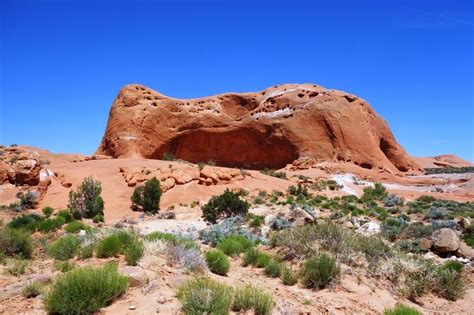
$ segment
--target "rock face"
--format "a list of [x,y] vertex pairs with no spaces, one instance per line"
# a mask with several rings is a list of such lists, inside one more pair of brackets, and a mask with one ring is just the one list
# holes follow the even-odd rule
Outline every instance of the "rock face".
[[371,169],[383,169],[394,172],[418,169],[417,165],[397,142],[387,125],[366,102],[356,96],[310,84],[287,84],[272,87],[256,93],[231,93],[196,99],[176,99],[167,97],[141,85],[129,85],[121,89],[111,108],[105,134],[96,153],[117,158],[134,157],[159,159],[166,153],[172,153],[178,158],[195,163],[213,160],[220,166],[260,169],[265,167],[280,168],[300,158],[313,158],[319,161],[347,161]]

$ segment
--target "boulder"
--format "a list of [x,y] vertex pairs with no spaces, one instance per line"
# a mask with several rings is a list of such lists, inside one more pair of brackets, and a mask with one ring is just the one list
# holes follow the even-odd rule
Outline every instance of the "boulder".
[[454,230],[447,228],[441,228],[441,229],[434,231],[431,237],[433,244],[433,251],[441,254],[443,253],[454,252],[458,249],[460,245],[460,241],[458,235]]
[[461,241],[456,253],[457,256],[462,257],[467,259],[472,260],[474,259],[474,249],[468,245],[463,241]]
[[127,277],[129,284],[130,287],[133,287],[145,285],[149,280],[147,275],[146,273],[141,267],[137,266],[122,266],[119,268],[119,272],[126,277]]

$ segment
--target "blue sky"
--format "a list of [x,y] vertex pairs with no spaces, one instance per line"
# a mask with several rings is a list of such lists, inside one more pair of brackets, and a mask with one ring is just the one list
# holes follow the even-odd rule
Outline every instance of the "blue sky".
[[420,156],[453,153],[474,161],[473,38],[474,23],[472,1],[328,1],[79,1],[0,1],[1,42],[0,95],[0,144],[28,144],[60,152],[92,153],[98,145],[105,129],[109,108],[119,89],[127,83],[141,83],[172,97],[196,97],[231,91],[237,92],[256,91],[278,83],[314,83],[355,94],[367,100],[388,123],[397,139],[411,155]]

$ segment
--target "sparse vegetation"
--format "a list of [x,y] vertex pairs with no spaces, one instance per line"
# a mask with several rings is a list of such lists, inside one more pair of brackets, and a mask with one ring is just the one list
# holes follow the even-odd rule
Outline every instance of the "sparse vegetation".
[[243,286],[236,289],[234,293],[234,297],[232,305],[232,310],[236,312],[246,312],[252,309],[256,315],[270,315],[273,308],[273,300],[270,294],[267,293],[261,289],[248,284]]
[[265,266],[265,274],[269,276],[270,277],[279,277],[280,275],[282,266],[281,262],[280,262],[274,258],[271,258]]
[[295,285],[298,281],[298,273],[295,271],[290,267],[282,265],[280,273],[280,277],[281,279],[283,284],[286,285],[290,286]]
[[90,227],[86,224],[80,221],[73,221],[69,223],[64,227],[64,230],[69,233],[77,233],[83,230],[85,231],[90,230]]
[[25,274],[27,269],[30,264],[30,260],[20,259],[11,259],[7,261],[7,265],[5,271],[6,274],[11,274],[9,275],[17,276]]
[[162,160],[167,161],[172,161],[176,160],[176,156],[173,153],[169,152],[165,152],[162,156]]
[[73,258],[76,254],[79,248],[80,244],[79,240],[74,236],[70,235],[66,235],[58,239],[53,243],[49,246],[48,251],[49,255],[55,259],[64,261]]
[[53,214],[54,210],[54,209],[48,206],[46,208],[45,206],[42,210],[43,214],[47,217],[49,217]]
[[53,283],[44,300],[45,307],[48,312],[59,314],[84,314],[93,313],[107,305],[126,291],[128,282],[127,278],[118,273],[116,265],[111,264],[107,264],[101,267],[79,267],[58,277]]
[[226,255],[231,256],[237,255],[243,252],[254,245],[253,242],[242,235],[229,235],[219,240],[217,244],[217,248],[223,251]]
[[266,175],[283,179],[287,179],[287,174],[284,172],[278,172],[273,169],[266,168],[260,171],[261,173]]
[[32,298],[37,296],[41,294],[42,292],[42,287],[41,283],[37,282],[29,282],[31,283],[27,283],[22,289],[22,296],[26,298]]

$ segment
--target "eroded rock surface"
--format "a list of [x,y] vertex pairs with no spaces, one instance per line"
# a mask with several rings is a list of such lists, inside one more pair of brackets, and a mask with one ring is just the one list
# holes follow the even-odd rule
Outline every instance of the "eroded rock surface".
[[96,153],[122,158],[133,157],[160,159],[167,151],[178,158],[195,163],[213,160],[220,166],[256,169],[267,167],[280,168],[300,158],[310,157],[319,161],[348,161],[369,169],[383,169],[393,172],[405,172],[419,167],[396,141],[388,126],[365,101],[353,95],[311,84],[287,84],[272,87],[256,93],[231,93],[196,99],[176,99],[167,97],[142,85],[127,85],[120,91],[112,106],[105,134]]

